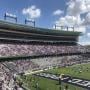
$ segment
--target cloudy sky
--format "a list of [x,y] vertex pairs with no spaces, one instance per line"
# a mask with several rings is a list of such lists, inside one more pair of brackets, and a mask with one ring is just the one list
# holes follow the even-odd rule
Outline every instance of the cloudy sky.
[[[67,26],[72,27],[74,26],[76,31],[80,31],[83,32],[83,36],[80,36],[80,38],[79,42],[82,44],[90,44],[90,0],[0,0],[0,19],[3,20],[4,13],[6,12],[11,13],[17,16],[18,18],[18,23],[20,23],[24,24],[24,19],[26,18],[30,19],[34,19],[36,22],[36,26],[39,27],[49,28],[53,28],[53,25],[56,24],[60,26]],[[60,29],[59,27],[58,29]]]

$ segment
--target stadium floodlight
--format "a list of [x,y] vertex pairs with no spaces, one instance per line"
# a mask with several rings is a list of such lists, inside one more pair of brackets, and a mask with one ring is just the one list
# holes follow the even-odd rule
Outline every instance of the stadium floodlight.
[[25,24],[32,23],[35,28],[35,20],[29,19],[25,19]]
[[74,27],[62,26],[56,25],[55,23],[55,29],[59,29],[67,31],[71,30],[74,31]]
[[69,31],[73,31],[74,33],[74,28],[75,30],[74,26],[72,27],[68,27],[68,29]]
[[55,29],[61,29],[61,30],[65,29],[65,26],[60,26],[55,24]]
[[73,31],[74,33],[74,27],[70,27],[66,26],[68,32],[69,31]]
[[16,19],[15,20],[17,23],[17,19],[16,15],[14,15],[10,13],[8,13],[6,12],[4,16],[4,20],[6,20],[8,16],[8,18]]

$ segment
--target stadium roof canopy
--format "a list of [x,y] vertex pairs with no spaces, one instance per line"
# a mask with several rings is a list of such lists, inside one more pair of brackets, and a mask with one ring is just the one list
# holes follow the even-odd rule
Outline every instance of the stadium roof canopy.
[[68,45],[72,44],[70,45],[74,45],[76,44],[78,40],[78,36],[81,35],[81,32],[71,31],[65,31],[61,30],[49,29],[34,27],[26,25],[24,25],[13,23],[8,22],[4,21],[0,21],[0,44],[1,42],[6,43],[18,43],[18,44],[22,43],[26,44],[24,43],[29,44],[59,44],[57,45],[63,44]]

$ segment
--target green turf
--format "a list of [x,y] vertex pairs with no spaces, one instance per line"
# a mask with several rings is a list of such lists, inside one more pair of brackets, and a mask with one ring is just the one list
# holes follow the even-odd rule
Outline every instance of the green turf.
[[[26,83],[28,88],[31,88],[31,90],[36,90],[36,84],[37,82],[38,84],[38,89],[37,90],[60,90],[60,85],[58,84],[59,82],[58,81],[50,80],[48,79],[35,76],[31,76],[27,76],[28,80],[27,80],[22,77],[23,81]],[[86,90],[83,88],[78,87],[68,84],[62,83],[61,85],[61,89],[64,90],[66,84],[67,85],[68,85],[70,90]],[[32,82],[31,79],[30,81],[31,77],[33,78]]]
[[[59,88],[60,88],[60,84],[59,86],[58,81],[56,81],[48,79],[35,76],[31,75],[27,75],[25,79],[25,76],[22,76],[21,78],[24,83],[25,83],[28,88],[31,88],[31,90],[56,90],[60,90]],[[89,79],[90,81],[90,64],[84,64],[80,65],[76,65],[68,67],[64,68],[66,67],[62,68],[57,68],[50,70],[46,71],[48,72],[60,74],[62,73],[66,75],[69,75],[82,78]],[[67,84],[69,86],[69,90],[86,90],[86,89],[79,87],[77,87],[73,85]],[[64,89],[66,84],[64,83],[62,83],[61,87],[62,89],[61,90],[65,90]],[[36,89],[36,83],[38,83],[38,88]],[[79,73],[79,68],[82,72],[83,73]],[[88,67],[88,72],[87,70]]]
[[[50,70],[46,71],[48,72],[58,74],[62,74],[63,72],[63,74],[72,76],[86,79],[90,80],[90,63],[88,64],[84,64],[78,65],[68,66],[70,67],[57,68]],[[81,69],[82,72],[81,73],[79,72]]]

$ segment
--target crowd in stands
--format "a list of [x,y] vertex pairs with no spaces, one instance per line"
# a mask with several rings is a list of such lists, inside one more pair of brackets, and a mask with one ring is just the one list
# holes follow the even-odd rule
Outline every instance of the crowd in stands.
[[11,71],[2,64],[4,63],[0,63],[0,90],[24,90],[22,87],[21,83],[16,81],[16,78],[12,72],[11,74]]
[[14,44],[16,45],[10,44],[0,44],[0,56],[28,56],[37,55],[41,55],[46,54],[44,55],[55,54],[69,53],[73,52],[71,53],[76,53],[81,51],[84,50],[82,51],[86,51],[81,48],[83,47],[75,46],[58,46],[44,45],[18,45]]
[[74,55],[72,56],[64,56],[60,57],[62,56],[54,57],[50,57],[42,58],[32,59],[31,61],[39,65],[39,68],[45,69],[43,68],[49,68],[57,66],[58,67],[69,66],[74,64],[78,64],[90,62],[90,58],[79,55]]
[[17,74],[31,71],[32,70],[38,69],[40,67],[38,66],[40,65],[36,64],[29,59],[25,59],[27,60],[23,60],[11,61],[7,62],[7,61],[3,63],[5,67],[6,66],[8,68],[10,68],[8,69],[12,71],[12,72]]
[[[6,62],[8,61],[2,62],[0,64],[0,90],[24,90],[22,86],[19,82],[17,82],[15,78],[16,78],[16,75],[19,75],[23,73],[23,74],[26,73],[30,72],[34,70],[41,70],[50,69],[54,67],[63,67],[71,65],[76,64],[84,63],[84,61],[87,61],[87,60],[84,59],[87,59],[87,58],[84,57],[79,55],[75,55],[73,56],[67,56],[59,57],[61,56],[57,57],[47,57],[34,59],[20,60],[16,61],[12,61]],[[88,61],[89,63],[90,61],[90,60],[89,58]]]
[[[19,60],[15,61],[11,61],[7,62],[9,61],[1,62],[0,65],[0,90],[24,90],[22,86],[22,84],[20,84],[20,83],[16,81],[16,75],[23,73],[27,73],[35,70],[45,69],[49,69],[55,67],[59,67],[68,66],[70,65],[83,63],[88,61],[89,63],[90,61],[90,59],[87,57],[86,57],[79,55],[75,55],[71,56],[64,56],[48,57],[32,59]],[[70,53],[85,52],[86,50],[86,48],[75,46],[52,46],[48,45],[46,46],[42,45],[44,46],[36,45],[38,46],[34,45],[13,45],[7,44],[3,44],[1,45],[0,46],[0,56],[15,56],[19,55],[20,56],[27,55],[25,56],[31,55],[29,56],[35,55],[52,54],[67,53],[72,52]]]
[[86,46],[85,47],[86,51],[89,52],[90,52],[90,45]]

